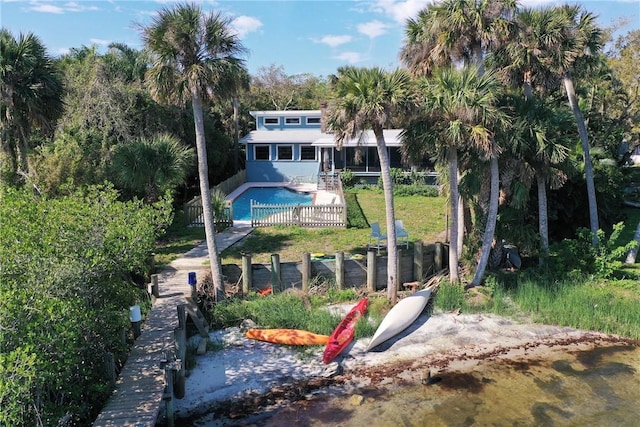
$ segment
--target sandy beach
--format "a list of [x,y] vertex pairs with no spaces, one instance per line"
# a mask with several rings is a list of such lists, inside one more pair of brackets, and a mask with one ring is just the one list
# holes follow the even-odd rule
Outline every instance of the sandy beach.
[[223,350],[209,352],[197,358],[197,365],[187,378],[185,398],[175,401],[176,418],[187,420],[206,413],[215,413],[220,417],[242,417],[267,405],[280,404],[289,400],[308,399],[323,393],[342,394],[346,396],[364,387],[389,385],[398,380],[417,381],[429,375],[441,375],[446,372],[469,370],[480,364],[501,359],[513,361],[542,356],[557,351],[586,350],[599,345],[610,345],[629,342],[614,336],[569,328],[517,322],[503,317],[481,314],[436,313],[432,315],[423,314],[410,327],[394,338],[365,353],[369,338],[356,341],[330,365],[321,362],[323,347],[294,348],[247,339],[239,327],[211,332],[211,341],[222,344]]

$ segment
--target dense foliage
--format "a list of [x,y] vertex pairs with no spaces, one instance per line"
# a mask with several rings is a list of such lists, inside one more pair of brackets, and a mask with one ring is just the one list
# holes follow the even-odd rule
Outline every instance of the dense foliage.
[[94,417],[110,391],[103,359],[105,352],[112,352],[119,367],[126,357],[127,346],[121,335],[129,326],[128,314],[130,306],[144,301],[145,292],[132,281],[149,273],[148,261],[158,235],[170,220],[169,203],[161,202],[152,206],[137,201],[120,202],[116,191],[110,188],[92,188],[87,191],[55,199],[47,199],[22,190],[2,189],[0,209],[2,243],[0,247],[0,347],[0,425],[54,425],[63,417],[85,424]]

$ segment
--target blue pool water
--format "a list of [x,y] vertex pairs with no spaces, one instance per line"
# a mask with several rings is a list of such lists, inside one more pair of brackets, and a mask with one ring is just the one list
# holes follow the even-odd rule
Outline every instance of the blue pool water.
[[232,202],[233,210],[233,220],[251,221],[251,214],[250,210],[251,200],[264,204],[272,204],[311,205],[313,201],[313,195],[308,193],[302,193],[291,190],[284,187],[251,187],[245,191]]

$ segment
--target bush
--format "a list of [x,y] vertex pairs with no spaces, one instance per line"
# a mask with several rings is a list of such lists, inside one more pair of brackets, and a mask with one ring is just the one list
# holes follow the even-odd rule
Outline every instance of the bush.
[[71,414],[74,424],[87,425],[93,419],[110,393],[103,362],[104,352],[112,352],[119,367],[126,357],[126,348],[119,333],[128,326],[129,306],[142,302],[143,291],[132,283],[130,275],[146,275],[149,271],[148,260],[158,235],[170,220],[169,204],[165,202],[154,206],[146,206],[139,202],[120,202],[114,189],[101,187],[57,199],[41,198],[22,190],[1,189],[0,217],[2,221],[3,244],[0,248],[0,302],[0,346],[2,353],[0,360],[0,425],[55,425],[65,414]]

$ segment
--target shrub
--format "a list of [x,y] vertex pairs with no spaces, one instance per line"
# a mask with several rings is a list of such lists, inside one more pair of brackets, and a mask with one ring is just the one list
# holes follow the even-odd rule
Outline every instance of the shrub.
[[127,327],[129,306],[140,302],[144,291],[132,285],[131,274],[146,275],[149,269],[148,260],[158,236],[170,219],[169,202],[151,206],[138,202],[118,202],[118,193],[111,188],[101,187],[57,199],[41,198],[22,190],[1,189],[0,217],[2,221],[3,243],[0,247],[0,302],[0,347],[2,351],[0,374],[0,425],[54,425],[66,414],[71,414],[75,424],[86,425],[94,418],[110,391],[103,363],[104,352],[114,353],[117,366],[126,358],[126,348],[120,338],[120,332]]

